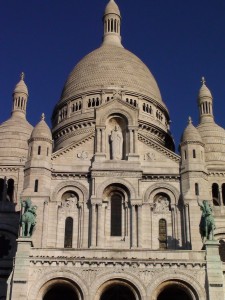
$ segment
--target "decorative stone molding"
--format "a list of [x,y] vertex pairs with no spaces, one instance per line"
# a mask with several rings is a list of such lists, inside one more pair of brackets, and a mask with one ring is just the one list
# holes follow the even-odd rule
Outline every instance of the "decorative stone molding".
[[114,177],[137,178],[141,178],[142,176],[142,172],[136,172],[130,171],[132,172],[126,171],[93,171],[92,173],[92,177]]

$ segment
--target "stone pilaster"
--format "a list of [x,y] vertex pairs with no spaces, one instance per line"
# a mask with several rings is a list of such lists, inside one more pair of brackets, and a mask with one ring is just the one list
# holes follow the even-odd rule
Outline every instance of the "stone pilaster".
[[207,269],[207,275],[209,300],[224,300],[224,291],[223,274],[222,263],[219,254],[219,245],[218,241],[207,241],[205,244],[206,253]]

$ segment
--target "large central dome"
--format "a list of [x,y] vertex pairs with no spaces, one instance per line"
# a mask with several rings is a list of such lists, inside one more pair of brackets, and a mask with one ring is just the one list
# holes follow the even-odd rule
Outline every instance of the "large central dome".
[[159,102],[162,103],[161,95],[157,84],[153,76],[147,67],[138,57],[122,47],[118,47],[117,45],[108,45],[103,44],[101,47],[95,50],[83,58],[72,71],[67,80],[62,93],[61,102],[82,92],[99,89],[118,88],[140,93],[150,97]]
[[169,126],[170,120],[168,111],[163,101],[157,84],[154,77],[146,65],[135,55],[122,46],[120,33],[121,23],[121,18],[119,9],[114,0],[110,0],[105,10],[103,18],[104,32],[102,45],[97,49],[85,56],[74,68],[68,77],[63,89],[60,99],[54,110],[52,118],[53,127],[54,151],[63,148],[85,136],[85,132],[95,132],[96,116],[96,110],[100,107],[114,99],[119,99],[129,104],[137,111],[139,126],[144,128],[143,130],[159,143],[173,150],[173,141],[170,135]]

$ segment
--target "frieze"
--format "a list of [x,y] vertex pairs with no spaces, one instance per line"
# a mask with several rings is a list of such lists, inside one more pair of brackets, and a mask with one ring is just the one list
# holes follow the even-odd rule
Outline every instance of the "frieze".
[[142,176],[142,180],[145,181],[170,181],[175,182],[173,181],[178,181],[180,180],[180,176],[178,175],[172,175],[174,176],[168,175],[148,175],[146,174]]
[[142,176],[142,172],[136,171],[138,172],[120,171],[95,171],[93,172],[92,173],[92,177],[123,177],[127,178],[128,177],[137,178],[141,178]]
[[169,269],[167,268],[178,269],[188,269],[192,271],[200,270],[206,267],[206,262],[179,261],[175,261],[153,260],[152,261],[150,257],[149,260],[134,259],[129,259],[125,257],[121,260],[115,260],[106,258],[104,259],[99,259],[95,258],[91,259],[87,259],[80,257],[65,257],[61,256],[57,257],[50,257],[35,257],[34,258],[30,257],[30,261],[31,265],[38,266],[69,266],[79,268],[92,268],[97,267],[95,268],[104,267],[102,268],[109,267],[116,268],[127,267],[130,269],[131,267],[135,269],[141,268],[146,269],[146,268],[151,269],[160,269],[164,268]]
[[71,179],[72,178],[76,180],[79,179],[84,179],[88,178],[89,175],[86,173],[75,173],[53,172],[52,174],[52,178],[55,179],[69,179],[67,178]]
[[20,168],[6,167],[1,167],[0,170],[2,172],[13,172],[11,171],[16,172],[20,170]]

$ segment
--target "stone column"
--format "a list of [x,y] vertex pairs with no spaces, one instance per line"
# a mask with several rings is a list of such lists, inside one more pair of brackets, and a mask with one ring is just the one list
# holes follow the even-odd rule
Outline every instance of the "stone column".
[[130,145],[129,153],[131,154],[134,153],[134,147],[133,140],[134,142],[133,135],[133,131],[131,128],[129,131]]
[[224,300],[224,296],[225,292],[224,283],[223,268],[221,260],[219,254],[219,245],[218,241],[206,241],[205,246],[206,251],[207,271],[207,282],[208,286],[209,300]]
[[97,153],[100,153],[101,151],[101,133],[99,128],[97,128],[97,132],[96,147]]
[[132,213],[131,211],[132,217],[132,222],[131,226],[132,234],[132,248],[136,248],[137,246],[137,229],[136,214],[136,205],[132,205],[131,208],[132,206]]
[[186,236],[186,243],[187,249],[191,249],[191,242],[190,229],[190,225],[189,210],[189,204],[185,204],[184,208],[185,212],[185,220]]
[[91,207],[91,247],[95,247],[96,245],[96,204],[92,204]]
[[138,225],[138,234],[137,241],[137,245],[140,249],[142,246],[142,205],[138,205],[138,219],[137,217],[138,222],[137,227]]
[[97,210],[98,214],[97,219],[97,246],[101,248],[102,246],[103,248],[103,244],[104,236],[103,237],[104,232],[103,215],[103,208],[102,203],[99,203],[97,206]]
[[106,135],[105,128],[102,128],[102,153],[104,153],[105,155],[106,149]]

